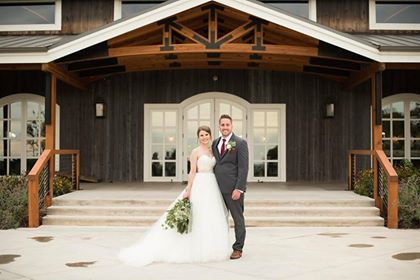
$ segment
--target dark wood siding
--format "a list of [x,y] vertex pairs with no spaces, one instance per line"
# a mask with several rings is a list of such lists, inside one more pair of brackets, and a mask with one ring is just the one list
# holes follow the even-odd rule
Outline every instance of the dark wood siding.
[[[350,91],[343,90],[340,84],[317,77],[303,74],[267,71],[223,70],[175,70],[124,74],[100,81],[92,85],[87,93],[80,93],[68,87],[60,87],[59,101],[61,104],[61,148],[80,148],[82,161],[82,174],[97,177],[106,181],[130,181],[143,180],[143,119],[145,103],[179,103],[195,94],[212,91],[225,92],[239,96],[252,103],[286,103],[287,167],[287,181],[301,180],[318,181],[344,181],[346,177],[346,154],[349,149],[368,149],[370,141],[369,123],[370,87],[368,82]],[[332,119],[323,119],[323,105],[329,97],[336,102],[336,117]],[[106,118],[97,120],[94,116],[94,102],[104,100],[107,106]],[[215,83],[212,78],[215,74],[220,78]]]
[[321,24],[343,32],[356,33],[392,34],[420,34],[420,30],[369,30],[369,0],[316,0],[317,12],[317,22]]
[[0,32],[0,34],[6,35],[7,34],[12,35],[17,34],[21,35],[26,34],[54,34],[69,35],[82,33],[104,25],[113,22],[114,12],[114,0],[62,0],[62,31],[42,31],[10,32]]
[[420,70],[391,70],[383,72],[383,98],[391,95],[405,93],[409,93],[420,94]]

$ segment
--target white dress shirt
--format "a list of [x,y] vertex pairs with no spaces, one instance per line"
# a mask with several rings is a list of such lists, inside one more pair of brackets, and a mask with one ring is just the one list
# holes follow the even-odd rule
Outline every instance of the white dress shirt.
[[225,153],[226,151],[226,146],[232,136],[233,132],[232,132],[225,138],[222,136],[219,142],[217,147],[220,155],[221,151],[221,148],[223,144],[223,140],[221,139],[226,139],[225,144]]

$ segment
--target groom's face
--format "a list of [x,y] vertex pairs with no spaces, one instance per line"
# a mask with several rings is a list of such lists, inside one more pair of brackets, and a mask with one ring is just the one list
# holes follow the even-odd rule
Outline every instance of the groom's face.
[[223,137],[227,137],[232,131],[232,124],[231,120],[226,118],[221,118],[219,122],[219,129]]

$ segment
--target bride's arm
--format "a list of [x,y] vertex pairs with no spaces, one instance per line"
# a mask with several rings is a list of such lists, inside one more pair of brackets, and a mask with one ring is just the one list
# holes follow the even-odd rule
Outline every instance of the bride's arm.
[[199,150],[194,149],[191,154],[190,157],[190,171],[188,175],[188,183],[183,196],[185,198],[189,198],[192,186],[193,181],[195,177],[197,170],[198,151]]

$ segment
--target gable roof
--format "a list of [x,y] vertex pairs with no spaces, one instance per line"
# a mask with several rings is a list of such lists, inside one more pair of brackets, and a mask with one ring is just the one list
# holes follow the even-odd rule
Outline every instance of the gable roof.
[[42,48],[30,48],[24,49],[0,48],[0,63],[47,63],[126,33],[209,2],[215,2],[235,9],[306,35],[379,62],[420,62],[420,44],[415,44],[409,48],[381,48],[373,38],[352,35],[340,32],[307,19],[295,16],[285,11],[260,2],[249,0],[172,0],[163,3],[151,9],[128,18],[124,18],[96,29],[73,37],[69,39],[64,39]]

